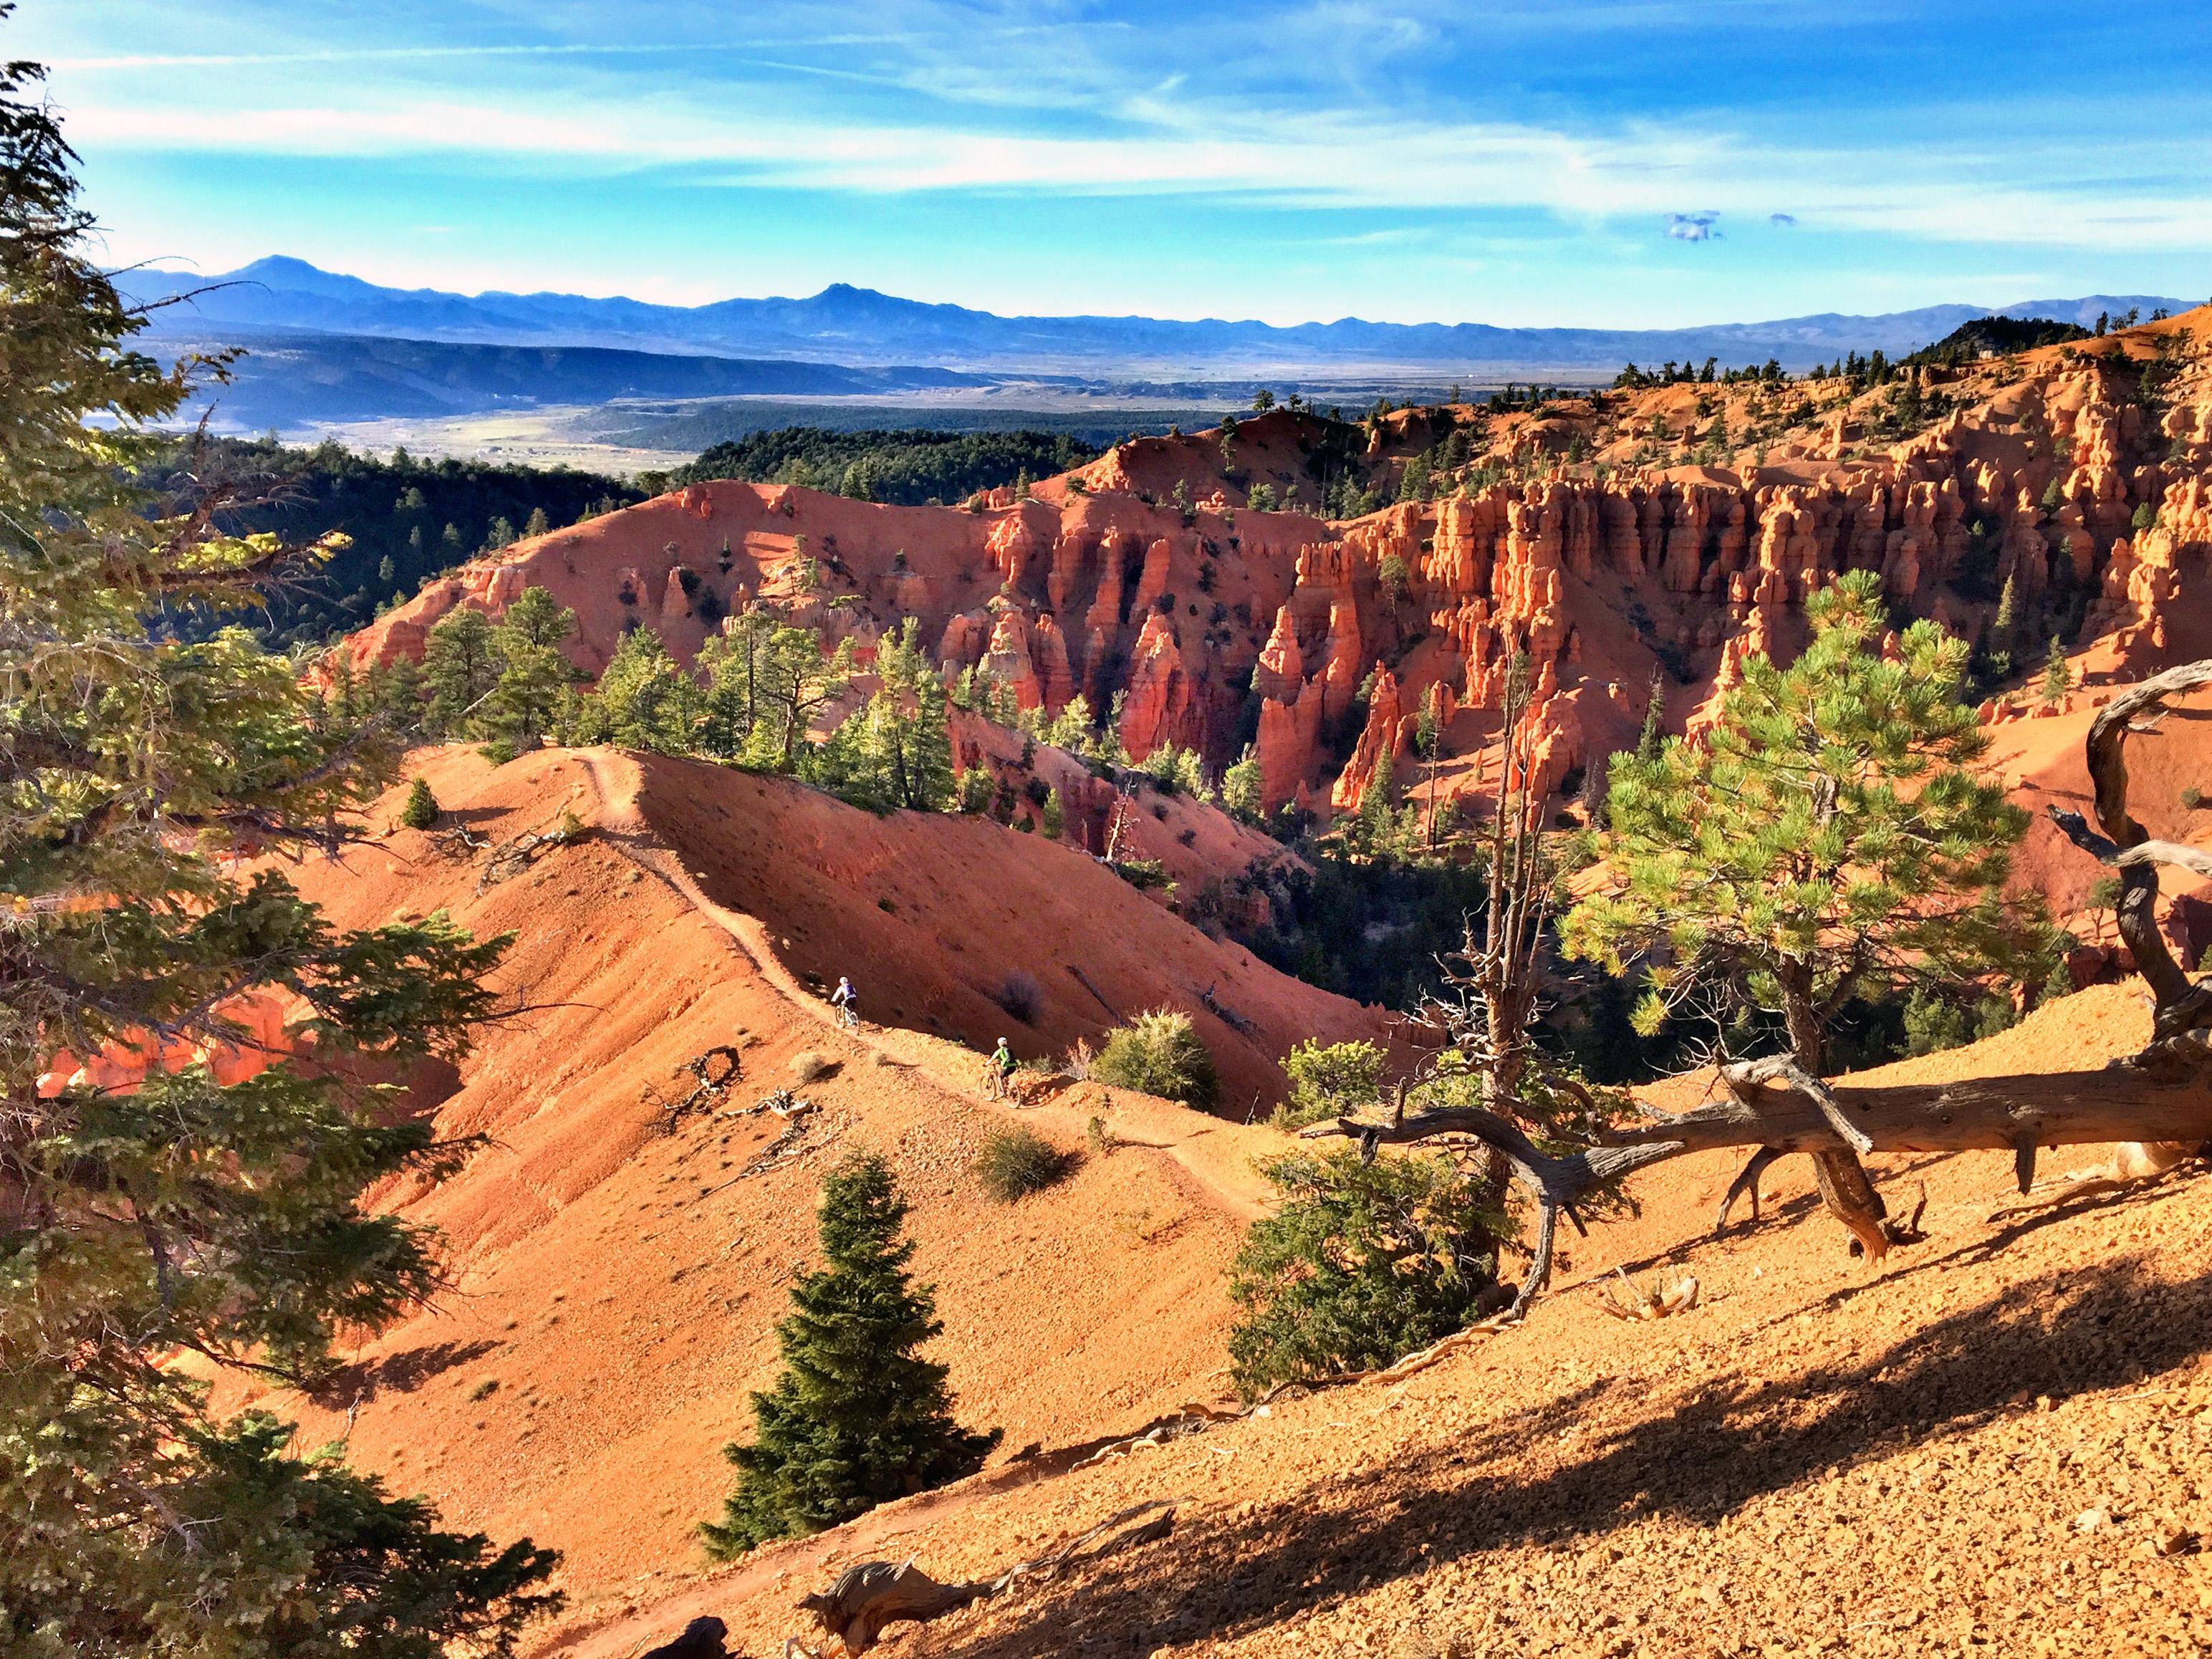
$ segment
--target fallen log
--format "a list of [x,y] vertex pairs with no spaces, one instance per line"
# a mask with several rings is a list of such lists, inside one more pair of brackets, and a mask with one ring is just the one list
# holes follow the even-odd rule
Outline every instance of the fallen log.
[[1810,1075],[1784,1055],[1719,1067],[1723,1095],[1691,1111],[1613,1128],[1597,1144],[1568,1154],[1547,1154],[1511,1121],[1476,1105],[1391,1115],[1384,1121],[1346,1116],[1304,1129],[1304,1137],[1352,1137],[1370,1158],[1379,1146],[1468,1135],[1503,1153],[1514,1179],[1540,1204],[1536,1261],[1514,1305],[1518,1315],[1547,1274],[1556,1219],[1595,1192],[1641,1168],[1692,1152],[1740,1146],[1758,1149],[1723,1201],[1717,1228],[1744,1190],[1756,1200],[1758,1176],[1776,1157],[1802,1152],[1815,1159],[1822,1199],[1871,1260],[1917,1235],[1916,1224],[1890,1220],[1857,1158],[1864,1152],[2012,1151],[2020,1190],[2027,1192],[2041,1147],[2125,1142],[2165,1168],[2212,1136],[2212,985],[2191,980],[2172,958],[2157,927],[2158,869],[2169,865],[2202,872],[2212,868],[2204,854],[2154,840],[2129,813],[2124,738],[2149,726],[2166,698],[2212,685],[2212,659],[2170,670],[2116,695],[2093,722],[2086,744],[2096,829],[2080,815],[2052,809],[2052,817],[2073,841],[2121,872],[2118,925],[2154,1000],[2154,1039],[2142,1052],[2096,1070],[2002,1076],[1928,1085],[1836,1085]]
[[[2212,1049],[2189,1036],[2096,1071],[2017,1074],[1928,1085],[1823,1085],[1875,1152],[2005,1151],[2128,1141],[2202,1142],[2212,1139]],[[1304,1129],[1305,1138],[1351,1137],[1367,1146],[1418,1142],[1446,1133],[1464,1133],[1506,1152],[1516,1176],[1543,1202],[1565,1211],[1602,1186],[1635,1170],[1689,1153],[1731,1147],[1760,1147],[1781,1154],[1844,1149],[1820,1102],[1787,1067],[1757,1060],[1722,1068],[1729,1095],[1679,1115],[1659,1115],[1609,1133],[1605,1143],[1564,1157],[1546,1155],[1513,1124],[1480,1107],[1454,1107],[1411,1114],[1394,1123],[1344,1117]]]

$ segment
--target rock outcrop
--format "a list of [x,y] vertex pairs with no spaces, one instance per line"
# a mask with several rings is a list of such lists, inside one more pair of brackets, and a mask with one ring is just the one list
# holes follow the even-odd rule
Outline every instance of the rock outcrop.
[[[1413,452],[1465,429],[1472,411],[1400,410],[1372,422],[1354,454],[1341,427],[1283,410],[1226,429],[1132,441],[1021,501],[986,496],[975,511],[882,507],[785,486],[706,483],[513,548],[436,583],[355,638],[356,661],[418,653],[437,618],[464,605],[497,617],[527,585],[543,586],[579,613],[578,665],[595,673],[629,625],[657,625],[680,659],[696,650],[713,619],[757,603],[842,637],[872,640],[913,616],[950,674],[976,667],[1012,688],[1022,708],[1054,714],[1079,693],[1101,714],[1121,696],[1120,738],[1134,758],[1167,744],[1195,747],[1218,769],[1249,734],[1270,810],[1309,797],[1337,810],[1356,805],[1385,760],[1404,754],[1411,716],[1438,695],[1476,718],[1452,721],[1447,749],[1492,741],[1506,673],[1527,659],[1540,781],[1549,787],[1632,736],[1642,713],[1609,687],[1642,688],[1663,667],[1678,722],[1730,684],[1747,655],[1798,649],[1807,597],[1844,571],[1876,571],[1894,605],[1978,638],[2008,586],[2021,617],[2081,614],[2085,672],[2138,672],[2212,628],[2194,623],[2188,584],[2212,542],[2212,375],[2205,368],[2204,313],[2099,341],[2095,354],[2048,351],[1953,380],[1957,406],[1881,450],[1865,441],[1886,419],[1876,392],[1825,413],[1808,398],[1796,436],[1715,465],[1660,467],[1628,436],[1661,417],[1675,432],[1714,431],[1760,408],[1765,392],[1673,386],[1534,415],[1493,416],[1489,443],[1509,461],[1504,479],[1340,523],[1248,506],[1258,483],[1279,498],[1338,465],[1389,484]],[[2036,651],[2051,624],[2035,621],[2010,648]],[[1605,470],[1565,462],[1588,437]],[[2156,408],[2138,390],[2149,368],[2165,377]]]

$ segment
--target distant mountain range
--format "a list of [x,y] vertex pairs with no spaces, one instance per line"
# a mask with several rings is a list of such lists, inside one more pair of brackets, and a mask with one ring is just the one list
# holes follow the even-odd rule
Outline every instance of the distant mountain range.
[[324,423],[442,417],[520,407],[605,404],[619,399],[690,400],[738,398],[852,398],[939,392],[994,384],[991,379],[933,367],[873,368],[786,359],[764,360],[565,345],[479,343],[251,327],[197,318],[189,329],[158,328],[155,346],[170,352],[244,347],[227,384],[208,387],[216,427],[230,431],[296,431]]
[[807,299],[733,299],[690,307],[562,295],[462,294],[384,288],[287,258],[270,258],[216,277],[149,269],[128,273],[122,284],[142,301],[194,295],[158,313],[161,336],[251,337],[276,331],[502,346],[552,346],[897,368],[921,366],[978,374],[1226,379],[1417,373],[1480,378],[1618,369],[1622,363],[1717,357],[1726,365],[1762,362],[1771,356],[1799,369],[1850,350],[1910,351],[1990,312],[2092,324],[2100,312],[2183,308],[2189,301],[2153,295],[2100,295],[1990,307],[1955,303],[1869,317],[1831,314],[1669,330],[1513,329],[1474,323],[1400,325],[1349,319],[1279,327],[1255,321],[1175,320],[1134,317],[1006,317],[951,305],[921,303],[838,283]]

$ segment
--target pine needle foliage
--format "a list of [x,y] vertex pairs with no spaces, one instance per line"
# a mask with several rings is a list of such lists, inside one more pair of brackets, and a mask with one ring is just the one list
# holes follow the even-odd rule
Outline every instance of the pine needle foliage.
[[2008,898],[2002,886],[2028,817],[1978,765],[1989,739],[1964,697],[1968,647],[1929,621],[1912,624],[1887,658],[1878,646],[1886,626],[1876,577],[1857,571],[1810,599],[1811,645],[1787,668],[1753,656],[1700,740],[1668,739],[1653,756],[1623,755],[1613,761],[1604,851],[1616,877],[1613,886],[1577,904],[1562,922],[1566,951],[1620,972],[1640,958],[1651,982],[1637,1018],[1647,1036],[1698,987],[1718,987],[1729,1000],[1782,1016],[1795,1057],[1810,1071],[1821,1069],[1826,1022],[1848,1002],[1929,983],[1959,985],[1996,974],[2040,984],[2056,940],[2039,907]]
[[412,781],[399,816],[399,822],[405,828],[419,831],[426,830],[435,825],[442,811],[427,781],[418,777]]
[[[339,1328],[373,1328],[423,1301],[441,1282],[429,1237],[361,1200],[370,1185],[403,1173],[435,1180],[474,1149],[380,1114],[375,1093],[343,1086],[335,1073],[349,1055],[459,1057],[494,1002],[483,983],[507,941],[471,939],[441,916],[352,933],[333,928],[267,859],[338,847],[349,814],[393,781],[393,756],[367,730],[332,722],[298,670],[236,628],[185,641],[148,622],[175,606],[234,615],[290,552],[269,535],[224,536],[220,495],[155,499],[130,487],[205,362],[166,371],[129,344],[143,325],[89,258],[94,226],[76,204],[71,154],[36,90],[35,65],[0,65],[0,1651],[32,1659],[221,1659],[250,1654],[431,1659],[453,1649],[508,1655],[532,1616],[550,1607],[551,1553],[439,1529],[434,1511],[325,1454],[298,1455],[289,1425],[258,1412],[222,1421],[179,1356],[305,1384],[328,1374]],[[238,998],[275,988],[304,1006],[292,1036],[319,1060],[311,1073],[279,1062],[239,1083],[164,1058],[237,1036]],[[136,1088],[89,1081],[82,1062],[104,1052],[153,1060]]]
[[1233,1381],[1248,1400],[1279,1382],[1383,1365],[1463,1328],[1495,1282],[1496,1239],[1504,1229],[1504,1218],[1486,1202],[1482,1187],[1448,1158],[1384,1155],[1364,1164],[1355,1149],[1324,1155],[1291,1153],[1261,1169],[1284,1196],[1277,1213],[1253,1224],[1231,1267],[1231,1295],[1242,1311],[1229,1339]]
[[1201,1109],[1211,1107],[1218,1095],[1218,1076],[1212,1057],[1186,1013],[1163,1008],[1146,1012],[1110,1033],[1093,1065],[1092,1076],[1100,1082],[1152,1094]]
[[732,1559],[764,1541],[823,1531],[884,1502],[943,1484],[972,1472],[1001,1437],[963,1431],[954,1420],[944,1366],[920,1357],[919,1348],[940,1333],[932,1287],[912,1285],[907,1268],[915,1247],[900,1235],[908,1212],[888,1164],[879,1155],[856,1152],[826,1178],[818,1212],[824,1267],[798,1278],[792,1289],[792,1310],[776,1328],[784,1370],[773,1389],[752,1395],[757,1428],[753,1443],[725,1448],[739,1476],[720,1522],[702,1524],[702,1542],[714,1559]]

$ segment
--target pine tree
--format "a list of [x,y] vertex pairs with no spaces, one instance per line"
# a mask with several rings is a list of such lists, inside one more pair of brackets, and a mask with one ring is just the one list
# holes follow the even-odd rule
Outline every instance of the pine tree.
[[399,816],[400,823],[410,830],[426,830],[434,826],[441,815],[441,808],[426,781],[418,777],[413,780]]
[[534,507],[529,515],[522,533],[523,538],[529,539],[543,536],[550,532],[550,520],[542,505]]
[[503,666],[498,656],[493,626],[483,612],[464,605],[434,625],[425,641],[422,675],[430,694],[427,723],[433,732],[447,738],[465,737],[475,731],[482,702],[497,683]]
[[1264,778],[1255,749],[1249,744],[1238,759],[1224,772],[1222,778],[1222,799],[1224,806],[1234,813],[1255,820],[1261,815]]
[[934,673],[924,673],[917,688],[912,721],[912,781],[906,804],[912,810],[935,811],[949,810],[954,796],[954,762],[950,738],[947,702],[943,684]]
[[1650,677],[1646,715],[1640,732],[1636,751],[1638,757],[1647,762],[1656,759],[1663,738],[1665,682],[1663,671],[1655,665]]
[[374,710],[382,716],[386,730],[398,741],[410,741],[420,736],[425,713],[421,669],[412,658],[402,655],[378,672],[380,683],[374,701]]
[[1065,812],[1062,799],[1056,788],[1048,791],[1046,799],[1041,810],[1041,832],[1048,838],[1056,841],[1063,836],[1065,827]]
[[2008,574],[2002,585],[1997,606],[1992,623],[1992,633],[1996,648],[2008,651],[2017,633],[2018,612],[2016,579]]
[[562,695],[580,678],[562,648],[575,630],[575,612],[557,604],[544,588],[532,586],[515,599],[493,633],[492,647],[503,665],[498,679],[485,702],[482,725],[506,744],[517,750],[533,749],[553,727]]
[[863,745],[869,779],[860,794],[866,804],[884,810],[943,811],[955,803],[955,781],[945,688],[920,646],[918,621],[909,616],[899,635],[886,637],[878,647],[876,665],[881,689],[871,699],[863,714]]
[[2055,634],[2049,645],[2042,684],[2042,701],[2046,706],[2057,707],[2064,703],[2073,687],[2072,675],[2063,645]]
[[605,723],[605,740],[626,748],[677,754],[692,751],[702,699],[697,681],[675,660],[658,633],[640,627],[625,635],[601,676],[592,697]]
[[1897,661],[1884,661],[1878,644],[1886,624],[1875,576],[1856,571],[1808,600],[1814,641],[1787,669],[1753,656],[1698,745],[1669,738],[1653,758],[1622,755],[1613,764],[1606,848],[1617,884],[1577,904],[1561,925],[1565,950],[1619,972],[1642,957],[1652,987],[1638,1016],[1647,1035],[1697,985],[1747,986],[1756,1006],[1780,1015],[1797,1062],[1817,1074],[1825,1060],[1826,1022],[1849,1000],[1918,982],[1960,984],[1996,971],[2039,983],[2051,936],[2037,908],[2003,893],[2010,854],[2028,823],[1998,782],[1974,770],[1990,740],[1963,701],[1966,647],[1931,622],[1917,622],[1902,635]]
[[817,1533],[891,1499],[944,1484],[975,1470],[1000,1436],[965,1432],[953,1419],[945,1366],[920,1358],[918,1348],[940,1334],[932,1287],[913,1285],[907,1270],[915,1245],[900,1236],[908,1212],[887,1164],[879,1155],[856,1152],[825,1179],[818,1214],[824,1267],[800,1276],[792,1288],[793,1310],[776,1328],[784,1370],[772,1390],[751,1396],[757,1425],[754,1443],[725,1449],[739,1477],[720,1521],[700,1527],[708,1554],[726,1560],[771,1539]]
[[[726,633],[708,638],[697,657],[697,665],[709,678],[699,725],[698,745],[706,752],[740,761],[747,766],[787,773],[799,771],[809,726],[825,708],[846,693],[854,668],[849,640],[825,655],[818,632],[781,623],[767,610],[751,610],[732,618]],[[856,729],[847,742],[858,742]]]
[[[166,372],[131,343],[144,324],[100,272],[94,222],[76,206],[72,155],[35,88],[38,70],[0,65],[0,890],[11,896],[0,1021],[0,1153],[8,1194],[0,1274],[0,1649],[35,1656],[313,1655],[401,1659],[450,1650],[511,1655],[528,1620],[547,1608],[550,1553],[440,1530],[434,1510],[347,1468],[339,1454],[300,1455],[291,1426],[260,1410],[222,1419],[203,1375],[247,1368],[302,1386],[329,1376],[339,1327],[374,1328],[424,1301],[442,1282],[426,1235],[362,1195],[381,1182],[438,1179],[472,1152],[340,1080],[357,1057],[389,1070],[432,1053],[457,1060],[494,1002],[482,984],[505,942],[472,940],[438,916],[354,933],[335,927],[254,852],[337,845],[342,824],[392,781],[395,757],[373,731],[347,738],[324,728],[295,665],[233,627],[188,642],[147,624],[161,615],[236,616],[287,549],[218,531],[238,501],[216,491],[176,507],[129,484],[173,439],[160,432],[192,390],[189,365]],[[275,984],[303,1000],[318,1062],[310,1073],[283,1060],[226,1085],[203,1066],[152,1066],[134,1090],[112,1091],[76,1076],[83,1056],[234,1038],[239,996]]]
[[325,703],[325,715],[333,732],[342,734],[354,732],[366,711],[361,708],[360,689],[354,672],[350,650],[342,645],[330,653],[329,688]]

